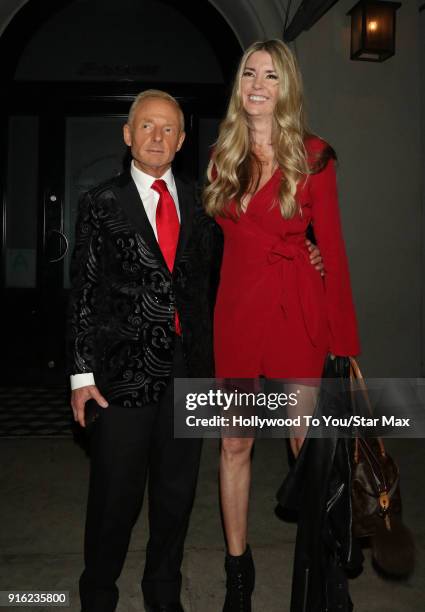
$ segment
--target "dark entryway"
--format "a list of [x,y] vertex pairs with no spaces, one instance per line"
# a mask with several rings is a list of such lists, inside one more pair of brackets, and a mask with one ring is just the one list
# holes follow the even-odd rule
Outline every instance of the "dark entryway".
[[[168,91],[180,99],[186,118],[187,140],[176,161],[177,171],[201,181],[208,157],[208,147],[214,140],[219,120],[225,109],[228,84],[241,50],[228,26],[208,2],[199,1],[193,11],[183,8],[179,31],[184,28],[181,54],[186,53],[191,42],[187,33],[192,27],[203,61],[193,69],[193,82],[187,81],[191,71],[190,65],[178,70],[179,49],[167,48],[167,56],[143,57],[139,59],[137,47],[133,51],[133,64],[126,63],[124,55],[116,64],[91,60],[91,41],[86,42],[86,62],[81,51],[76,51],[83,35],[78,26],[70,39],[68,30],[63,34],[70,45],[69,54],[80,54],[77,64],[60,49],[61,59],[68,72],[59,81],[57,58],[49,64],[49,54],[55,54],[55,48],[45,49],[49,36],[54,38],[59,52],[60,43],[57,31],[61,23],[78,22],[78,11],[97,23],[99,29],[111,27],[111,10],[117,11],[118,4],[110,0],[101,3],[97,0],[68,0],[60,2],[29,2],[21,9],[0,39],[1,55],[10,58],[3,77],[7,93],[8,112],[3,121],[3,135],[1,143],[2,173],[3,209],[1,298],[2,302],[1,332],[4,361],[1,371],[1,385],[66,385],[64,344],[67,295],[69,288],[68,266],[73,244],[73,231],[79,195],[89,188],[121,170],[126,162],[126,150],[122,140],[122,126],[133,97],[140,91],[152,87]],[[173,23],[181,5],[193,4],[148,0],[150,12],[171,10]],[[132,16],[129,11],[141,3],[125,0],[123,8],[127,25],[139,17],[138,11]],[[159,80],[162,75],[170,77],[174,61],[179,81]],[[149,29],[160,31],[161,23],[156,23]],[[153,35],[152,46],[158,50],[158,42]],[[203,65],[208,65],[207,76],[203,77]],[[216,24],[220,24],[220,36],[218,41]],[[68,12],[61,21],[60,10]],[[164,41],[173,37],[165,32]]]

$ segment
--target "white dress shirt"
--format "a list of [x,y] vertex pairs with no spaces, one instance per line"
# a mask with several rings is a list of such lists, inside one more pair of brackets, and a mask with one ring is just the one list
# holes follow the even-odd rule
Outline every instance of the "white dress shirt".
[[[134,159],[131,164],[131,175],[138,191],[148,218],[157,239],[156,220],[156,211],[159,198],[159,193],[151,188],[156,179],[135,167]],[[176,187],[174,177],[170,168],[159,178],[165,181],[170,194],[175,202],[178,216],[180,222],[180,214],[177,190]]]
[[[137,168],[133,160],[131,164],[130,172],[141,199],[141,203],[144,207],[146,214],[154,232],[157,239],[156,218],[156,211],[159,199],[159,195],[157,191],[153,190],[151,186],[157,179]],[[178,196],[174,178],[171,167],[159,178],[166,182],[169,192],[175,203],[178,216],[180,222],[180,214]],[[71,389],[73,390],[81,387],[95,384],[93,373],[81,373],[79,374],[71,375]]]

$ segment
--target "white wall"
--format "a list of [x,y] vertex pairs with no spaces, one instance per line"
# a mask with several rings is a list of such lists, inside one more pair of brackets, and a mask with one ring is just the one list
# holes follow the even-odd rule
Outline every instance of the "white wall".
[[[255,41],[267,38],[281,38],[283,34],[284,13],[286,2],[278,0],[208,0],[223,16],[233,30],[242,47],[245,48]],[[293,4],[295,6],[299,5],[300,0],[296,0]]]
[[421,192],[419,75],[419,46],[417,5],[415,0],[406,0],[397,13],[397,38],[396,56],[382,63],[357,62],[349,60],[350,19],[344,15],[354,4],[353,0],[340,0],[311,31],[302,34],[297,41],[296,49],[304,75],[310,123],[314,131],[325,137],[336,149],[339,156],[339,183],[342,214],[360,325],[365,369],[370,376],[418,376],[420,372],[421,330]]

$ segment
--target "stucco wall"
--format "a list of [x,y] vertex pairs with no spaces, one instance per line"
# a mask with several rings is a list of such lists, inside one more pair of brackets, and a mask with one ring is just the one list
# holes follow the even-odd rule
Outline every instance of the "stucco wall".
[[309,118],[312,128],[331,142],[337,150],[340,162],[338,174],[342,215],[352,274],[352,279],[360,324],[365,368],[369,375],[390,376],[418,376],[420,372],[421,332],[421,175],[419,77],[419,44],[417,3],[413,0],[405,1],[397,14],[397,48],[395,56],[383,63],[356,62],[349,60],[350,21],[346,14],[353,4],[352,0],[341,0],[313,29],[301,35],[297,41],[296,49],[304,75]]

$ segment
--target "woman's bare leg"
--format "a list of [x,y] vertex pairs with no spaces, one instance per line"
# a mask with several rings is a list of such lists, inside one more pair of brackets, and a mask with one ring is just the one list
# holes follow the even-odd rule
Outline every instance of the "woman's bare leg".
[[255,438],[233,438],[223,437],[221,446],[220,467],[220,487],[221,505],[228,551],[230,555],[238,556],[245,552],[247,544],[247,528],[249,497],[251,477],[251,452]]
[[307,432],[307,428],[303,416],[307,415],[312,416],[315,410],[318,395],[319,391],[318,387],[303,385],[288,385],[288,393],[297,393],[298,389],[301,393],[297,394],[299,398],[297,406],[288,409],[288,416],[293,418],[296,416],[301,415],[301,426],[291,433],[291,436],[289,440],[290,446],[295,458],[297,458],[305,439]]

